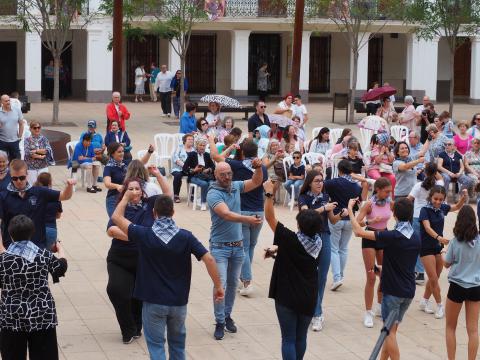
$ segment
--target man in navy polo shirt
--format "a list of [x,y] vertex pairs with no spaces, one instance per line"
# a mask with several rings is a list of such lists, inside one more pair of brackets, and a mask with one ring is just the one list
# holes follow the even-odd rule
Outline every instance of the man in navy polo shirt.
[[2,230],[3,244],[6,249],[11,242],[10,236],[7,230],[10,220],[17,215],[25,215],[32,219],[36,229],[31,241],[41,248],[45,248],[46,243],[45,222],[47,204],[50,202],[63,201],[70,199],[73,193],[73,187],[76,181],[73,179],[68,179],[64,190],[62,192],[42,187],[33,186],[27,182],[27,165],[23,160],[15,159],[10,163],[10,169],[11,183],[7,185],[7,190],[0,192],[0,217],[2,225]]
[[[338,171],[339,177],[324,182],[324,190],[329,196],[332,202],[337,202],[337,208],[333,210],[335,215],[340,213],[347,208],[349,199],[360,197],[362,200],[366,200],[368,192],[368,184],[365,178],[352,173],[352,164],[347,160],[341,160],[338,164]],[[339,287],[343,285],[344,274],[348,253],[348,246],[352,233],[352,228],[348,216],[343,216],[340,221],[334,224],[329,222],[329,227],[331,234],[331,269],[333,277],[332,291],[336,291]],[[357,181],[360,181],[360,186]]]
[[262,222],[262,218],[256,215],[241,215],[241,193],[248,192],[262,185],[263,175],[261,159],[252,159],[251,166],[254,170],[252,179],[243,181],[232,181],[233,172],[231,166],[225,162],[220,162],[215,169],[216,182],[211,184],[207,195],[207,200],[210,210],[212,224],[210,234],[210,250],[217,263],[223,287],[226,293],[224,301],[214,303],[214,310],[216,325],[214,336],[217,341],[223,339],[225,328],[228,332],[235,333],[237,329],[234,322],[230,316],[233,308],[237,285],[244,258],[242,224],[244,223],[254,226],[259,226]]
[[[254,170],[251,165],[253,160],[257,157],[258,147],[252,139],[245,139],[240,145],[240,153],[243,160],[235,160],[227,158],[219,154],[214,142],[214,136],[209,136],[211,155],[212,159],[218,162],[224,161],[229,164],[233,172],[233,181],[240,181],[249,180],[253,177]],[[242,223],[244,258],[240,276],[241,286],[239,294],[243,296],[247,296],[251,295],[253,291],[251,266],[253,259],[254,252],[263,222],[260,225],[253,225],[246,223]],[[250,191],[240,194],[241,202],[241,214],[251,216],[251,215],[260,217],[263,221],[264,215],[263,209],[264,205],[263,187],[260,186]],[[262,183],[268,179],[268,173],[266,167],[262,164],[263,179]]]
[[165,329],[167,329],[167,339],[170,359],[185,359],[185,342],[186,336],[185,321],[192,274],[191,254],[204,262],[208,272],[214,284],[214,297],[215,301],[223,300],[224,292],[214,259],[192,233],[186,230],[178,228],[172,218],[174,211],[172,196],[160,195],[156,198],[154,206],[154,226],[148,227],[133,224],[125,218],[125,209],[133,195],[131,190],[127,190],[114,212],[111,219],[124,233],[128,233],[128,240],[136,242],[139,253],[139,257],[133,297],[143,301],[142,319],[147,346],[150,354],[150,358],[155,360],[166,359],[164,344],[165,340]]

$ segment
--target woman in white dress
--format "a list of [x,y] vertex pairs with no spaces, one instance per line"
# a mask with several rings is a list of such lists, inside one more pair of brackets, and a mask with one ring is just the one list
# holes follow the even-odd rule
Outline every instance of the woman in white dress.
[[143,97],[142,97],[145,93],[145,85],[146,75],[143,64],[140,64],[135,70],[135,102],[139,102],[137,101],[143,102]]

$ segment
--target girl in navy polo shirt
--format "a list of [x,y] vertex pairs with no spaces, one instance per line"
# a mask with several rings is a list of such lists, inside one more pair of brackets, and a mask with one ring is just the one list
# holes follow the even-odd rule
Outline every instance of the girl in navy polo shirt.
[[445,216],[451,211],[458,211],[463,205],[467,195],[467,190],[462,190],[462,196],[457,204],[451,206],[445,203],[446,195],[445,188],[436,184],[430,191],[427,206],[423,207],[420,212],[419,219],[421,225],[420,232],[422,245],[420,255],[423,264],[428,277],[423,297],[420,302],[420,309],[429,314],[434,313],[429,300],[430,296],[433,295],[437,304],[437,310],[435,311],[435,318],[440,319],[444,317],[444,308],[441,301],[441,290],[438,282],[443,266],[443,261],[441,256],[442,250],[444,245],[448,244],[449,240],[444,237],[443,233]]
[[321,215],[321,225],[319,233],[322,240],[322,248],[319,255],[318,276],[318,296],[313,318],[312,319],[312,331],[320,331],[323,329],[324,321],[322,306],[323,297],[326,284],[328,271],[330,266],[331,253],[330,232],[328,224],[328,220],[334,224],[341,218],[340,214],[334,215],[333,210],[337,206],[337,202],[329,202],[329,196],[323,192],[323,176],[321,172],[317,170],[310,170],[307,174],[298,199],[298,205],[299,211],[310,209],[316,210]]

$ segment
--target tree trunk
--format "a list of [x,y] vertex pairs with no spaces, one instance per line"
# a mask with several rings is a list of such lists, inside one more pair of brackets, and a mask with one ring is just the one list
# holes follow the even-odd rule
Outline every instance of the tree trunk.
[[52,54],[54,58],[54,80],[53,101],[53,109],[52,124],[58,124],[59,116],[59,82],[60,60],[60,53],[54,53],[56,54]]
[[185,100],[184,102],[185,96],[184,82],[185,74],[185,57],[183,54],[180,56],[181,64],[181,75],[182,73],[180,80],[180,95],[179,104],[180,108],[179,112],[180,118],[184,111],[184,106]]
[[350,92],[349,103],[349,111],[348,122],[350,123],[354,122],[354,107],[356,91],[357,79],[358,59],[359,55],[357,51],[352,50],[353,60],[352,79],[352,83]]
[[449,99],[449,112],[451,117],[453,117],[453,113],[454,95],[454,63],[455,51],[454,49],[450,51],[450,78]]

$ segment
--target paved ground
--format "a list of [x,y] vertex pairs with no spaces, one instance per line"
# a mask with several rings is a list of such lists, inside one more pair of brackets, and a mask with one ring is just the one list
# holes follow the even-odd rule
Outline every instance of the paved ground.
[[[58,336],[62,359],[96,360],[103,359],[127,360],[148,359],[148,354],[143,338],[129,345],[123,345],[112,307],[106,293],[107,276],[105,259],[111,242],[105,233],[107,218],[105,207],[105,193],[89,194],[79,188],[72,200],[64,203],[64,214],[59,223],[59,237],[63,242],[69,261],[69,270],[59,285],[52,286],[59,317]],[[255,293],[251,298],[238,297],[233,315],[239,328],[238,334],[227,334],[223,341],[214,341],[212,335],[214,325],[211,295],[211,284],[203,265],[194,261],[192,286],[187,321],[187,351],[189,359],[280,359],[280,333],[272,300],[266,298],[273,262],[262,260],[261,249],[272,242],[272,232],[265,225],[261,233],[253,266]],[[326,290],[324,305],[326,320],[325,329],[318,333],[309,332],[306,359],[367,359],[381,328],[381,322],[376,320],[374,329],[363,328],[363,285],[365,280],[360,240],[352,237],[344,287],[335,293]],[[417,287],[416,297],[401,326],[398,337],[403,359],[446,359],[446,352],[444,342],[444,320],[439,320],[418,310],[418,302],[423,292],[423,287]],[[178,132],[178,127],[165,124],[167,119],[158,117],[160,105],[148,103],[142,104],[126,103],[133,115],[127,126],[135,152],[146,146],[157,132]],[[60,112],[62,121],[74,122],[80,126],[59,129],[70,133],[76,140],[89,118],[98,119],[102,131],[105,123],[104,104],[62,103]],[[184,202],[176,206],[175,219],[179,225],[192,231],[203,243],[207,245],[210,223],[208,212],[191,211]],[[310,127],[330,124],[331,103],[308,105],[312,120]],[[25,117],[46,122],[50,120],[51,104],[32,104],[32,112]],[[464,315],[462,311],[457,337],[458,345],[458,359],[466,359],[466,337]],[[280,205],[276,210],[278,218],[289,227],[295,227],[293,214]],[[479,109],[468,105],[459,105],[456,109],[456,118],[468,119]],[[60,187],[68,175],[64,165],[52,168],[56,187]],[[447,218],[446,233],[450,236],[456,216],[451,214]],[[441,276],[442,294],[447,294],[446,272]],[[237,121],[245,131],[246,121]],[[275,104],[268,104],[271,111]],[[344,118],[339,110],[338,118]],[[447,105],[436,108],[446,109]]]

